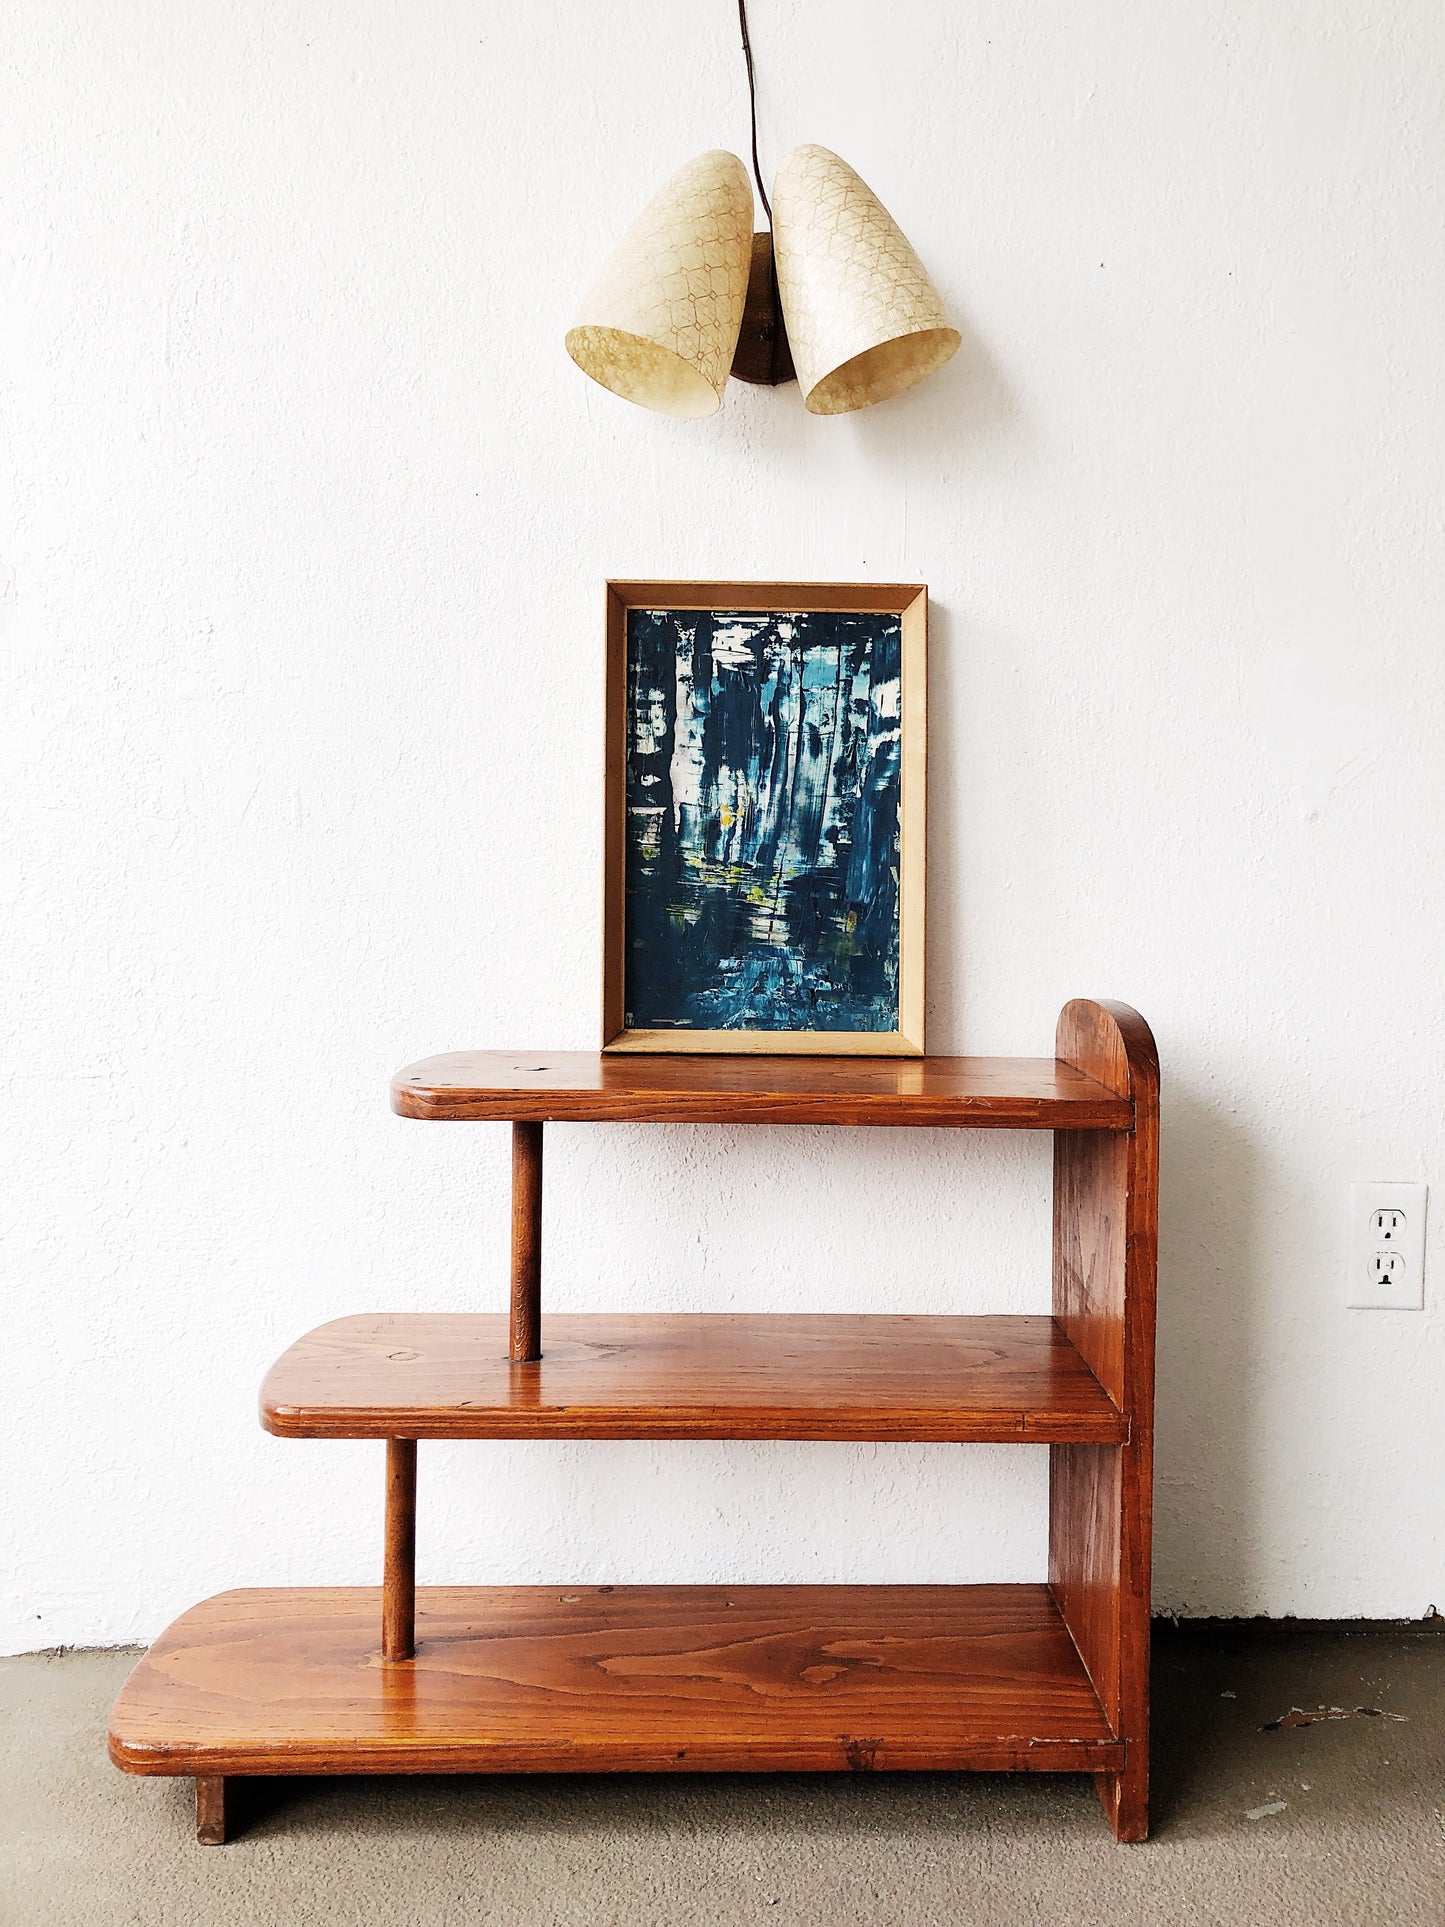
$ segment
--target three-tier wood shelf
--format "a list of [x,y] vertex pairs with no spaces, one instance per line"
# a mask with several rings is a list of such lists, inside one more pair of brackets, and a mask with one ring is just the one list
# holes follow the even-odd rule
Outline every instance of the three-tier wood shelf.
[[[1117,1837],[1140,1840],[1147,1830],[1151,1480],[1158,1145],[1158,1063],[1147,1025],[1123,1005],[1072,1001],[1060,1016],[1052,1059],[452,1054],[398,1072],[392,1106],[411,1119],[510,1121],[514,1132],[511,1315],[380,1314],[345,1318],[306,1335],[274,1364],[261,1390],[261,1422],[277,1436],[386,1440],[385,1552],[382,1587],[260,1589],[222,1593],[181,1616],[140,1661],[116,1700],[110,1757],[131,1773],[195,1776],[199,1838],[225,1840],[227,1776],[387,1773],[959,1769],[1092,1772]],[[1049,1130],[1054,1133],[1053,1312],[1051,1316],[541,1315],[542,1127],[549,1121],[869,1125]],[[1044,1442],[1051,1450],[1048,1581],[1007,1585],[414,1587],[416,1441],[489,1437]]]

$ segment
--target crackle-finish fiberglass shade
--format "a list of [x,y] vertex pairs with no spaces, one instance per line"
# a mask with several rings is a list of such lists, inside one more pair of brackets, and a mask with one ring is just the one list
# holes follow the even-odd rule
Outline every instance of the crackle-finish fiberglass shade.
[[748,284],[752,247],[753,192],[740,159],[717,149],[696,157],[673,177],[628,230],[584,302],[578,322],[566,335],[566,349],[582,371],[616,394],[664,414],[692,419],[712,414],[720,404],[737,344]]
[[793,150],[782,163],[773,188],[773,224],[777,274],[790,348],[808,411],[818,414],[847,413],[899,394],[945,365],[961,343],[918,256],[881,203],[853,169],[827,148],[810,143]]

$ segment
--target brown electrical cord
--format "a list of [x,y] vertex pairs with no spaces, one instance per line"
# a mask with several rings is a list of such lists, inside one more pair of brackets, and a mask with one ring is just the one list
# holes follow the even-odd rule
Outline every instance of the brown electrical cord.
[[[768,276],[770,293],[769,314],[763,326],[763,334],[768,344],[768,383],[776,388],[780,381],[794,379],[791,359],[784,360],[785,332],[772,232],[767,237]],[[771,231],[773,223],[771,205],[762,179],[758,150],[755,70],[746,10],[746,0],[738,0],[739,21],[749,89],[752,169],[759,197]]]
[[745,0],[738,0],[738,10],[749,89],[751,128],[751,157],[754,176],[761,202],[770,225],[772,220],[770,203],[762,179],[758,154],[756,87],[753,57],[749,34]]

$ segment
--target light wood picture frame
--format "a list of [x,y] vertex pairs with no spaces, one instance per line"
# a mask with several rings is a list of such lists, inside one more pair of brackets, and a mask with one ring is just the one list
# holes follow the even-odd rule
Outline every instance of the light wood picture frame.
[[924,1053],[927,593],[923,585],[610,581],[606,593],[606,715],[602,1046],[607,1051],[919,1056]]

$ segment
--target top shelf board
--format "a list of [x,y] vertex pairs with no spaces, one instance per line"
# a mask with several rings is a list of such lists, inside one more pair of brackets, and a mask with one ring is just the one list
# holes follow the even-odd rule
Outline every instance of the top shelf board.
[[1133,1102],[1055,1058],[922,1057],[916,1058],[709,1056],[578,1053],[455,1052],[423,1060],[398,1071],[392,1082],[392,1108],[403,1117],[438,1120],[587,1121],[814,1124],[1130,1131],[1134,1124]]

